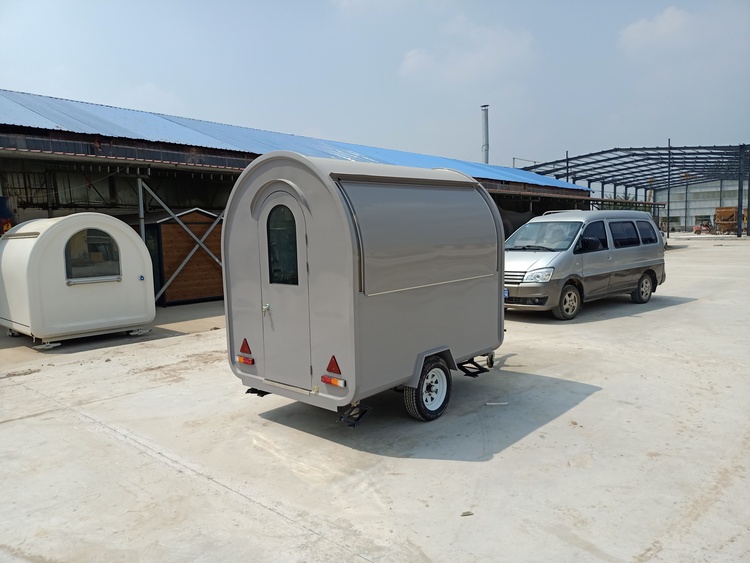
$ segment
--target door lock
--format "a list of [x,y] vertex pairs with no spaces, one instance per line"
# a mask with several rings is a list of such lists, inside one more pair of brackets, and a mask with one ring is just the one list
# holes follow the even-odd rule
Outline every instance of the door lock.
[[270,309],[270,305],[269,304],[264,304],[262,307],[262,311],[264,317],[266,314]]

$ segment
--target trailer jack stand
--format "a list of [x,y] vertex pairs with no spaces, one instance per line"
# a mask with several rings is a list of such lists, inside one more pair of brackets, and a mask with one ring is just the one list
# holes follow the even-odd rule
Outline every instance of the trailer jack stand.
[[254,388],[248,388],[245,393],[246,394],[254,394],[258,396],[259,397],[263,397],[272,393],[265,391],[264,391]]
[[368,406],[358,403],[357,404],[353,404],[338,418],[338,422],[342,422],[351,428],[355,428],[357,424],[363,420],[372,409]]
[[486,368],[476,363],[476,361],[472,359],[461,363],[457,365],[458,369],[463,372],[465,376],[476,378],[483,373],[487,373],[490,371]]

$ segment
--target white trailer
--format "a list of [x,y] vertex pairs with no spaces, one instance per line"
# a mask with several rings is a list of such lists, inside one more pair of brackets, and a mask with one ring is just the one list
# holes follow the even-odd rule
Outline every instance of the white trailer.
[[63,217],[32,220],[19,224],[0,237],[0,326],[7,327],[9,334],[22,333],[41,340],[43,345],[60,340],[139,328],[153,320],[155,316],[152,264],[146,246],[133,229],[119,219],[99,213],[79,213]]
[[451,170],[433,170],[308,157],[279,150],[256,159],[239,177],[228,200],[222,242],[229,363],[250,393],[274,393],[326,409],[343,412],[341,420],[355,425],[369,409],[359,401],[390,388],[403,389],[407,411],[418,420],[433,420],[444,412],[452,390],[451,369],[474,376],[486,370],[474,358],[485,355],[490,368],[503,338],[503,228],[499,211],[484,188],[473,178]]

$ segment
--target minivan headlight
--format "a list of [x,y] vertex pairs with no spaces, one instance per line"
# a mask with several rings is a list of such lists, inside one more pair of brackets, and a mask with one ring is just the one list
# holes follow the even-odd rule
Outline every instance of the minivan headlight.
[[541,269],[533,270],[528,272],[524,275],[523,282],[536,283],[544,283],[548,282],[551,278],[555,268],[543,268]]

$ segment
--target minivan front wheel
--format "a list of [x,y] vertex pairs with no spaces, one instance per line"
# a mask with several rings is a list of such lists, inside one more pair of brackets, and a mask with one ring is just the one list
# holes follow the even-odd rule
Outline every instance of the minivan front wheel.
[[568,284],[563,287],[558,305],[552,310],[553,315],[558,319],[563,320],[571,320],[578,314],[581,308],[581,298],[579,290],[574,285]]
[[641,303],[639,304],[647,303],[651,298],[653,291],[653,282],[651,276],[647,274],[643,274],[639,280],[637,287],[631,294],[631,298],[634,303]]

